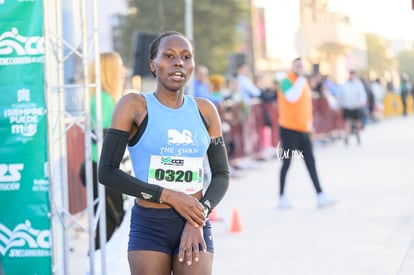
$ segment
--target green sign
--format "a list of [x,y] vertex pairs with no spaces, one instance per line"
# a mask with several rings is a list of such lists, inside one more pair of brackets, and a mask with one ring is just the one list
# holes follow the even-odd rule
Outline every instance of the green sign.
[[0,138],[0,274],[43,275],[52,274],[52,250],[49,193],[49,180],[47,134],[47,121],[45,100],[44,49],[43,20],[43,2],[39,0],[0,0]]

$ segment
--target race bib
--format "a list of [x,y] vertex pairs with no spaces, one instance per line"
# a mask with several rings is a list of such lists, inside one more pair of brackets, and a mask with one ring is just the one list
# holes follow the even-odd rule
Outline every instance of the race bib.
[[159,186],[177,191],[184,192],[188,194],[193,194],[203,189],[203,177],[204,173],[203,168],[203,158],[181,157],[172,157],[156,156],[152,155],[150,162],[150,168],[148,178],[148,183],[159,185]]

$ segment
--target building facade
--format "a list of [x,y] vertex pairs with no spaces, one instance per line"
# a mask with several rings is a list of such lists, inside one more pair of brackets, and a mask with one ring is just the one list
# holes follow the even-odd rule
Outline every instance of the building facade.
[[366,42],[364,33],[360,30],[352,25],[347,16],[329,11],[329,0],[300,0],[300,26],[297,33],[296,40],[297,51],[310,63],[314,71],[329,75],[340,83],[346,79],[349,70],[363,71],[367,68]]

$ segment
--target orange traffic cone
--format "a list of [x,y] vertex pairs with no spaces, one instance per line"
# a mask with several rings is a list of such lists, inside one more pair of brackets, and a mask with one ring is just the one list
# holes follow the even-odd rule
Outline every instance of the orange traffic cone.
[[230,233],[240,233],[242,230],[242,228],[238,211],[236,208],[234,208],[232,214],[231,222],[230,227]]

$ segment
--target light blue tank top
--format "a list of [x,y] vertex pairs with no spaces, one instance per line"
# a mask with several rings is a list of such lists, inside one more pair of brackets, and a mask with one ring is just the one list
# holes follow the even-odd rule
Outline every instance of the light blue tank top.
[[129,152],[135,176],[140,180],[178,191],[184,192],[188,194],[193,194],[203,189],[203,158],[207,151],[210,141],[210,137],[204,124],[196,102],[194,98],[188,95],[184,95],[183,105],[177,109],[167,107],[160,103],[153,93],[142,93],[145,98],[148,112],[148,122],[144,133],[136,144],[128,147]]

